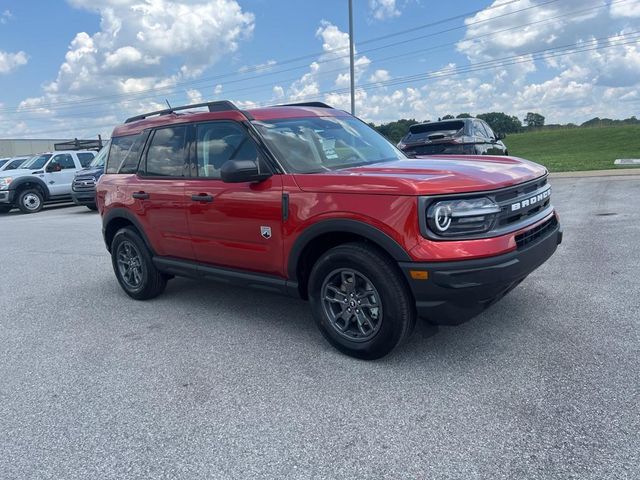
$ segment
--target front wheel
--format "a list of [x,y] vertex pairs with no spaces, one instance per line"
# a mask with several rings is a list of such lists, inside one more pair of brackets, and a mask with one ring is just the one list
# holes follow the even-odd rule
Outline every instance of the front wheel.
[[18,207],[22,213],[36,213],[40,211],[43,207],[44,201],[42,193],[36,189],[29,189],[23,191],[19,193],[18,198]]
[[125,292],[131,297],[138,300],[144,300],[153,298],[161,294],[165,289],[168,278],[155,267],[150,251],[138,233],[133,228],[123,228],[116,233],[112,241],[111,247],[112,263],[117,280]]
[[385,254],[374,247],[363,243],[350,243],[333,248],[324,254],[315,264],[310,275],[309,288],[309,298],[316,323],[324,336],[335,348],[348,355],[364,359],[377,359],[387,354],[407,337],[415,324],[416,315],[414,302],[406,284],[397,267]]

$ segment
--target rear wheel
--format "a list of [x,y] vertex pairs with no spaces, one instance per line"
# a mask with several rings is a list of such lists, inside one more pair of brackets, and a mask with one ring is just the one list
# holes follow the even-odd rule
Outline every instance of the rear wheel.
[[36,213],[42,210],[44,202],[43,195],[39,190],[35,189],[28,189],[23,191],[18,194],[18,208],[24,213]]
[[111,246],[112,264],[118,281],[125,292],[134,299],[143,300],[154,298],[162,293],[166,286],[168,277],[159,271],[153,263],[151,253],[138,233],[133,228],[123,228],[115,234]]
[[309,283],[309,298],[315,320],[324,337],[336,348],[347,355],[364,359],[377,359],[387,354],[408,336],[415,324],[416,315],[414,302],[398,269],[388,257],[376,248],[362,243],[351,243],[336,247],[328,251],[317,261],[312,270]]

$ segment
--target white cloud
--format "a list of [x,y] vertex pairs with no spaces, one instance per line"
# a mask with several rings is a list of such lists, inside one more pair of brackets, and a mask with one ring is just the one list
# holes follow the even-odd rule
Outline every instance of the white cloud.
[[613,18],[626,18],[624,17],[636,18],[640,17],[640,3],[635,2],[631,2],[619,3],[615,2],[610,5],[610,13]]
[[0,51],[0,74],[7,74],[12,72],[18,68],[28,63],[28,57],[26,53],[22,51],[16,53],[6,52]]
[[391,77],[388,70],[382,69],[378,69],[370,76],[369,81],[369,82],[374,83],[379,82],[383,82],[387,81],[391,79]]
[[202,94],[199,90],[195,89],[189,89],[186,91],[187,97],[188,99],[190,104],[201,103],[203,102],[203,98]]
[[395,17],[402,15],[399,9],[398,9],[396,0],[369,0],[369,7],[372,15],[375,19],[379,20],[383,20]]

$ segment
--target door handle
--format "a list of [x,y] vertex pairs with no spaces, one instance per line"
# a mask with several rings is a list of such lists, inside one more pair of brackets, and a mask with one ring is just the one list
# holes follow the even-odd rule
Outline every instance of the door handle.
[[132,196],[134,199],[138,199],[143,200],[149,199],[149,194],[143,191],[139,191],[141,192],[136,192],[132,194]]
[[206,194],[194,194],[190,196],[193,201],[194,201],[211,203],[213,200],[213,196]]

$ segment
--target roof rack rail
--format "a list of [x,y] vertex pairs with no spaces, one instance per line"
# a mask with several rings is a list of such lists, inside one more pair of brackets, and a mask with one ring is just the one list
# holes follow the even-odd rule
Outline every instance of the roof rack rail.
[[177,111],[203,107],[208,107],[209,112],[216,112],[230,110],[235,110],[240,111],[232,102],[226,100],[222,101],[206,102],[203,103],[174,107],[131,117],[125,120],[125,123],[129,123],[145,119],[149,117],[158,115],[158,116],[171,114]]
[[301,103],[292,103],[288,104],[274,105],[277,107],[298,106],[302,107],[306,106],[307,107],[311,107],[328,108],[332,109],[334,108],[325,103],[321,102],[303,102]]
[[76,138],[72,140],[64,142],[59,142],[54,144],[54,151],[75,150],[94,150],[99,151],[103,146],[101,135],[98,135],[98,140],[82,140]]

